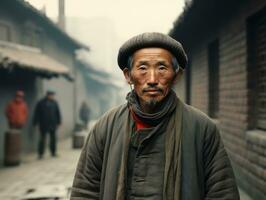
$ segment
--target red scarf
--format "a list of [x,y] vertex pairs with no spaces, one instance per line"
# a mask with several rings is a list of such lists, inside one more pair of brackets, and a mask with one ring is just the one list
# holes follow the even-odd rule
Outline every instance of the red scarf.
[[145,128],[148,128],[153,127],[149,125],[144,123],[144,122],[141,121],[133,111],[134,110],[130,109],[133,119],[136,125],[135,129],[136,127],[136,131],[137,130]]

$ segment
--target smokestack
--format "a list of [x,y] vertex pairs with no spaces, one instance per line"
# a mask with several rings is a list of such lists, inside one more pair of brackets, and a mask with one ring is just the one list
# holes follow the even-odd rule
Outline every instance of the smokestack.
[[46,14],[46,6],[45,5],[41,8],[40,12],[44,14],[45,16]]
[[58,26],[63,30],[65,30],[65,1],[63,0],[57,0],[59,1],[58,10]]
[[185,2],[185,7],[189,7],[192,3],[192,0],[187,0],[183,1]]

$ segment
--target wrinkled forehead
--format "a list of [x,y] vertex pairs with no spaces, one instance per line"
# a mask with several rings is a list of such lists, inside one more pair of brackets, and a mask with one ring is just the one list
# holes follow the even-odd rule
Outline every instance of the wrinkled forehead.
[[153,47],[151,48],[143,48],[136,51],[134,53],[132,57],[133,61],[144,60],[157,60],[155,59],[161,60],[165,60],[171,62],[173,57],[172,53],[171,52],[167,50],[162,48]]

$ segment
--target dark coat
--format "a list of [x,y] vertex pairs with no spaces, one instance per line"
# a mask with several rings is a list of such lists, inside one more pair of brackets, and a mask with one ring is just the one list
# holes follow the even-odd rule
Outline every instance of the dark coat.
[[35,125],[39,125],[41,131],[45,131],[54,130],[58,127],[57,126],[61,124],[61,117],[60,110],[58,104],[55,100],[50,100],[47,98],[43,98],[37,103],[34,114],[33,124]]
[[[225,150],[217,127],[205,114],[190,106],[182,104],[182,116],[181,123],[182,127],[181,132],[182,136],[181,143],[181,183],[180,199],[185,200],[239,200],[239,196],[232,168],[229,159]],[[129,115],[129,110],[125,104],[105,114],[96,124],[90,133],[81,154],[73,184],[71,200],[116,200],[117,188],[119,187],[118,178],[121,171],[120,166],[124,148],[125,122]]]
[[87,124],[89,120],[90,114],[90,110],[88,106],[86,105],[88,104],[82,104],[80,108],[79,115],[80,119],[85,123]]

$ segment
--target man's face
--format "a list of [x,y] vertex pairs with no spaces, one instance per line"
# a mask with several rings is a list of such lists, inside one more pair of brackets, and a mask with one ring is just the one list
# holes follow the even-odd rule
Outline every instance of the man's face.
[[17,95],[16,94],[15,99],[17,102],[18,102],[23,100],[23,96]]
[[132,63],[133,61],[130,72],[127,68],[124,70],[124,74],[128,82],[132,82],[133,85],[142,105],[154,106],[166,97],[170,90],[175,79],[175,72],[173,68],[172,61],[172,54],[167,50],[160,48],[144,48],[137,51],[133,54]]
[[54,94],[48,94],[47,97],[49,100],[54,100]]

